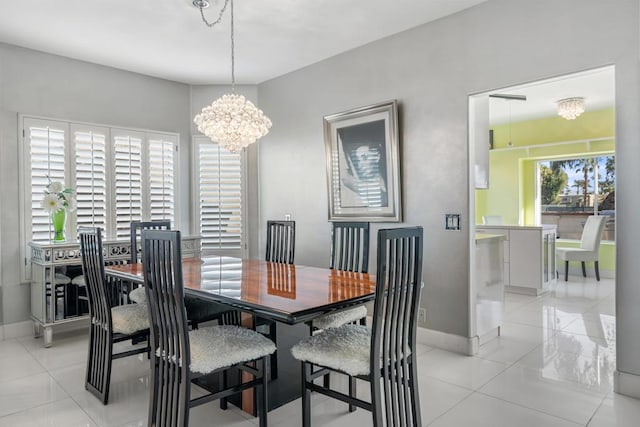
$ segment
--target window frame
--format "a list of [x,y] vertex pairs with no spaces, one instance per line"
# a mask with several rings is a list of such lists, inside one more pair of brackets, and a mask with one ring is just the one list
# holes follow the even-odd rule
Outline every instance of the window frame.
[[[604,152],[597,152],[582,154],[576,154],[541,158],[535,159],[535,179],[534,198],[535,196],[534,211],[536,225],[542,225],[542,202],[541,198],[542,194],[541,181],[541,164],[545,162],[549,162],[567,160],[575,160],[592,158],[611,157],[616,157],[616,151],[606,151]],[[594,194],[598,189],[598,185],[597,181],[601,175],[599,168],[596,163],[596,168],[593,173],[594,183]],[[601,215],[598,209],[599,205],[595,197],[592,215]],[[580,238],[574,239],[562,238],[563,241],[574,241],[579,242]],[[603,238],[602,243],[615,243],[617,240],[604,240]]]
[[[174,201],[173,226],[181,225],[181,212],[180,185],[181,181],[180,146],[180,133],[174,132],[122,126],[64,119],[18,113],[18,137],[20,141],[20,147],[18,151],[18,163],[20,170],[18,178],[20,229],[20,256],[25,261],[21,269],[21,280],[26,281],[31,279],[30,264],[30,253],[28,244],[32,239],[32,196],[30,142],[28,128],[29,123],[41,123],[46,126],[54,123],[59,125],[64,131],[65,156],[64,183],[75,188],[76,157],[76,143],[71,132],[75,128],[85,128],[106,130],[106,141],[105,154],[106,169],[105,173],[107,198],[106,203],[106,227],[110,234],[105,234],[105,240],[116,240],[115,197],[114,175],[113,130],[143,134],[144,138],[142,142],[143,174],[142,180],[143,190],[141,197],[143,221],[150,212],[148,204],[149,196],[144,194],[144,189],[149,180],[148,173],[148,155],[147,150],[149,138],[163,136],[173,140],[174,147],[173,168],[174,173],[173,192]],[[77,217],[73,213],[67,223],[67,236],[69,231],[77,229]]]
[[[199,143],[218,145],[203,134],[192,135],[191,142],[191,161],[190,165],[191,173],[191,216],[194,234],[201,235],[200,231],[201,227],[200,219],[199,168]],[[248,204],[247,201],[247,150],[243,149],[240,154],[241,197],[241,231],[240,236],[241,246],[239,250],[219,249],[210,249],[209,252],[217,255],[244,258],[248,258],[248,217],[246,209]]]

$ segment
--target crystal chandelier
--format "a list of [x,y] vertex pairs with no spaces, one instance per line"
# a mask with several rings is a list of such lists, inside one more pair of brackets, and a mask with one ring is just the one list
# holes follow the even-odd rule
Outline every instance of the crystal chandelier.
[[573,120],[582,114],[585,110],[585,103],[584,98],[580,97],[575,97],[573,98],[568,98],[557,101],[558,115],[568,120]]
[[201,112],[195,116],[194,121],[199,131],[215,142],[219,143],[224,149],[234,153],[238,152],[267,134],[272,124],[268,117],[250,101],[243,96],[235,93],[235,67],[234,44],[234,11],[233,0],[225,0],[225,4],[221,9],[217,20],[211,23],[206,20],[203,9],[209,6],[205,0],[197,0],[193,2],[195,6],[199,7],[202,19],[208,27],[212,27],[220,22],[224,12],[230,2],[231,28],[231,63],[232,93],[224,95],[216,100],[209,106],[203,108]]

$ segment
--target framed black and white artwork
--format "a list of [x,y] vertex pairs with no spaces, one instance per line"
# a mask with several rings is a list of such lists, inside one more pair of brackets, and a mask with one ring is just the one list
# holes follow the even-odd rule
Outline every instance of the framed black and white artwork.
[[401,213],[399,147],[397,102],[393,100],[323,117],[326,154],[329,209],[329,221],[401,222]]

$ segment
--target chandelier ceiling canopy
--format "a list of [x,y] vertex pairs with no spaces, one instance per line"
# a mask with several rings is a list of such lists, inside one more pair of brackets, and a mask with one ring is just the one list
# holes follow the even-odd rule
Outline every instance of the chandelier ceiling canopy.
[[233,0],[226,0],[220,11],[216,21],[210,22],[205,18],[203,10],[209,6],[207,2],[202,0],[197,0],[192,3],[199,8],[202,20],[209,28],[221,22],[225,9],[230,5],[231,43],[231,69],[232,93],[224,95],[216,100],[209,106],[204,107],[201,112],[194,117],[194,121],[199,131],[230,152],[238,152],[267,134],[272,125],[270,119],[250,101],[243,96],[235,93],[234,18]]

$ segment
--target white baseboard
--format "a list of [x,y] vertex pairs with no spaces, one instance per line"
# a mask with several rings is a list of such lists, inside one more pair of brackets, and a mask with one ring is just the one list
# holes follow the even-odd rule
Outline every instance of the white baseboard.
[[539,296],[549,292],[551,289],[542,289],[527,287],[519,286],[505,285],[505,292],[520,294],[525,295],[535,296]]
[[614,373],[614,391],[617,393],[635,398],[640,400],[640,376],[628,373],[623,372],[616,370]]
[[417,342],[423,344],[458,353],[471,356],[477,354],[479,346],[479,337],[463,337],[458,335],[452,334],[421,327],[417,327]]
[[29,336],[32,336],[34,332],[33,325],[33,321],[28,320],[26,321],[18,322],[4,325],[0,327],[3,331],[0,335],[0,339],[11,339]]

